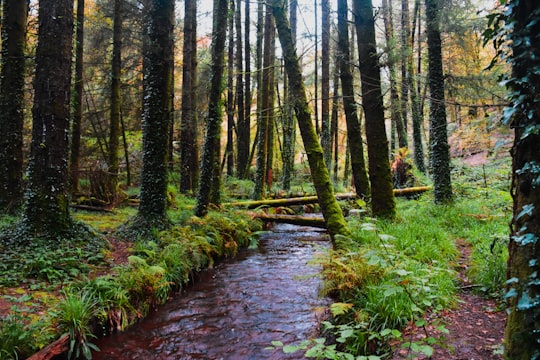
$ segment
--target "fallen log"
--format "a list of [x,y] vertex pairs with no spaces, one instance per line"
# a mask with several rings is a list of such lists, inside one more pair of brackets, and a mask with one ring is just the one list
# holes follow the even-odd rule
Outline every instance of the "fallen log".
[[[317,203],[319,198],[315,195],[313,196],[308,196],[292,198],[274,199],[261,200],[243,201],[229,203],[223,204],[224,206],[245,207],[249,209],[254,209],[260,207],[285,207],[297,205],[303,205]],[[400,189],[394,189],[394,196],[408,196],[422,193],[431,190],[431,187],[427,186],[420,187],[416,187]],[[354,193],[335,194],[337,200],[347,200],[356,199],[356,194]]]
[[27,359],[28,360],[49,360],[68,351],[69,349],[69,340],[70,338],[68,334],[65,334],[55,341],[42,349]]
[[252,216],[265,222],[272,222],[285,223],[302,226],[307,226],[321,228],[326,229],[326,223],[323,218],[319,217],[309,217],[293,215],[273,214],[258,213],[254,213]]

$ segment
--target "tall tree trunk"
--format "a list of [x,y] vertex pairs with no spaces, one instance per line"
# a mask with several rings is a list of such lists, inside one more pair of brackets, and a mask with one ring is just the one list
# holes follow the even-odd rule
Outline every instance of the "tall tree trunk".
[[524,1],[510,1],[505,10],[509,16],[505,25],[514,29],[507,40],[512,40],[512,56],[508,59],[513,67],[512,75],[507,83],[510,91],[509,100],[509,110],[513,111],[513,118],[507,118],[515,132],[514,144],[511,152],[513,161],[511,191],[513,198],[513,217],[511,223],[511,235],[508,247],[509,253],[507,277],[508,291],[506,295],[509,310],[505,338],[505,358],[516,360],[534,359],[540,357],[540,335],[539,331],[540,317],[540,204],[540,154],[539,150],[540,138],[538,131],[540,127],[540,80],[538,76],[540,69],[540,25],[537,21],[540,11],[539,3]]
[[336,58],[333,69],[333,87],[332,106],[332,110],[330,123],[331,137],[333,144],[333,153],[334,157],[333,162],[333,180],[334,184],[338,184],[339,176],[338,172],[339,170],[339,133],[338,129],[339,115],[339,74],[338,55],[338,49],[335,50]]
[[[249,126],[246,130],[245,102],[244,93],[243,54],[242,29],[240,0],[238,0],[235,13],[236,45],[235,63],[236,75],[236,87],[237,120],[236,134],[237,136],[237,161],[236,176],[242,179],[242,175],[245,171],[247,161],[246,160],[249,155],[245,157],[246,152],[245,149],[249,149]],[[241,151],[244,151],[243,158],[243,164],[239,165]],[[244,144],[245,137],[245,133],[247,133],[247,143]],[[244,146],[244,150],[240,150],[240,146]],[[242,140],[239,139],[243,136]]]
[[211,80],[209,98],[208,113],[206,123],[206,131],[201,170],[201,179],[197,199],[197,204],[195,210],[195,215],[200,216],[206,215],[211,200],[216,200],[216,191],[219,187],[220,180],[219,171],[220,166],[219,161],[220,135],[222,119],[222,104],[221,100],[222,86],[222,81],[224,70],[224,58],[226,34],[226,28],[227,17],[222,15],[227,13],[228,7],[227,0],[214,0],[214,9],[211,54]]
[[119,167],[119,141],[121,125],[120,116],[121,118],[121,63],[123,7],[123,0],[114,0],[114,7],[113,36],[113,49],[111,67],[111,86],[109,140],[109,145],[108,162],[109,188],[110,194],[106,194],[111,202],[115,200],[118,183]]
[[330,130],[330,46],[330,4],[329,0],[324,0],[321,2],[322,14],[322,43],[321,66],[321,143],[325,156],[325,161],[329,171],[332,166],[332,144]]
[[235,0],[230,0],[230,7],[228,19],[228,33],[229,38],[227,54],[227,107],[227,138],[225,154],[227,169],[227,176],[234,176],[234,148],[233,143],[234,139],[233,134],[235,125],[234,124],[235,101],[234,96],[234,48],[235,44],[234,37],[235,7]]
[[[401,104],[397,84],[397,78],[395,65],[396,57],[394,49],[396,45],[395,41],[393,21],[393,13],[392,0],[382,0],[383,15],[385,28],[385,36],[387,45],[388,59],[387,67],[388,65],[390,88],[390,109],[392,126],[397,130],[398,144],[399,148],[406,147],[408,146],[407,136],[403,120],[403,115],[401,109]],[[405,103],[408,99],[402,99]]]
[[[292,107],[291,106],[292,101],[290,98],[295,95],[291,93],[288,84],[288,80],[285,76],[284,82],[286,90],[284,97],[286,98],[283,131],[283,169],[282,186],[285,191],[289,191],[291,186],[291,178],[294,171],[296,136],[296,123]],[[297,9],[298,5],[297,0],[291,0],[289,6],[291,33],[294,42],[296,38],[297,28]]]
[[23,108],[24,96],[25,62],[24,53],[26,41],[26,30],[28,11],[28,1],[17,0],[4,1],[1,32],[2,44],[2,64],[0,76],[0,188],[0,212],[14,212],[18,210],[22,202],[23,188],[22,178],[23,174],[23,131],[24,115]]
[[72,98],[71,131],[70,154],[70,163],[69,167],[70,175],[70,189],[72,193],[77,193],[79,189],[80,155],[80,150],[82,115],[82,103],[84,83],[83,74],[83,68],[84,62],[83,58],[84,46],[84,38],[85,0],[77,0],[76,34],[75,49],[75,63],[74,82]]
[[323,152],[312,121],[301,71],[300,66],[286,13],[286,8],[282,0],[272,0],[270,3],[271,9],[276,21],[276,25],[283,53],[285,65],[288,75],[291,93],[295,94],[293,105],[296,113],[305,150],[307,155],[313,181],[317,194],[323,215],[327,225],[328,230],[331,236],[339,235],[349,235],[350,231],[344,218],[340,207],[335,198],[333,189],[327,169],[324,161]]
[[174,0],[146,0],[144,10],[143,80],[143,119],[142,123],[143,137],[140,203],[137,218],[142,221],[138,223],[148,229],[153,227],[162,228],[168,225],[166,212],[167,204],[167,164],[170,118],[170,85],[172,72],[170,59],[173,55],[173,44],[172,40],[174,23]]
[[341,84],[342,88],[343,104],[346,118],[348,142],[350,150],[353,179],[357,195],[363,198],[368,198],[370,194],[370,187],[364,157],[363,141],[361,131],[361,126],[358,115],[358,111],[354,96],[354,90],[353,77],[350,68],[350,52],[348,32],[348,8],[346,0],[338,0],[338,31],[339,63]]
[[[244,30],[244,90],[243,95],[244,99],[243,112],[243,118],[240,118],[240,107],[239,110],[239,119],[238,121],[240,125],[238,131],[238,143],[237,147],[238,155],[238,172],[237,176],[242,179],[247,177],[250,165],[249,160],[250,156],[251,128],[251,61],[250,28],[250,1],[245,1]],[[238,45],[238,51],[240,51],[240,45]]]
[[369,175],[371,186],[371,204],[373,215],[379,217],[393,218],[395,214],[395,203],[392,178],[390,169],[388,143],[385,126],[380,75],[375,36],[375,23],[371,0],[353,0],[355,24],[357,31],[359,62],[359,67],[361,75],[362,91],[362,99],[365,117],[366,135],[368,150]]
[[447,125],[445,104],[444,83],[440,29],[440,20],[439,16],[441,7],[440,0],[425,0],[426,8],[427,34],[428,56],[428,64],[429,70],[428,77],[430,93],[430,159],[431,171],[434,183],[434,194],[435,202],[440,203],[444,203],[451,202],[453,198],[450,171],[450,158],[447,131]]
[[273,68],[272,59],[272,41],[275,31],[274,20],[269,9],[267,7],[264,28],[262,76],[262,88],[258,88],[261,93],[260,98],[260,121],[258,125],[258,140],[256,166],[255,183],[253,197],[254,201],[260,199],[264,196],[264,188],[268,178],[268,158],[271,136],[270,134],[272,130],[271,124],[273,113],[273,103],[270,101],[274,99],[271,94],[274,90],[272,87]]
[[414,154],[414,161],[415,165],[420,172],[425,173],[426,171],[424,156],[424,149],[422,139],[422,130],[423,118],[414,70],[414,65],[413,52],[415,39],[414,35],[417,21],[419,21],[419,0],[415,0],[415,5],[414,16],[409,45],[410,50],[408,54],[407,65],[407,80],[411,101],[412,123],[413,136]]
[[36,55],[36,65],[34,83],[34,96],[31,152],[28,167],[28,184],[25,199],[25,208],[23,218],[23,226],[34,235],[56,238],[70,229],[71,221],[69,214],[68,181],[68,155],[69,149],[68,138],[73,26],[73,0],[41,0],[39,8],[39,34]]
[[197,108],[197,48],[196,44],[197,40],[197,0],[185,0],[184,37],[182,78],[182,95],[180,137],[180,192],[185,193],[194,192],[198,186],[199,172],[199,158]]

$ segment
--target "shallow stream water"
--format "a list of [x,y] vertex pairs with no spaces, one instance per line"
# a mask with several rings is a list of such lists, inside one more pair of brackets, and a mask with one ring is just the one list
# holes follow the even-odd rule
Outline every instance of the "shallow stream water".
[[317,275],[321,268],[308,263],[319,253],[330,246],[326,235],[316,229],[283,224],[276,224],[272,231],[261,235],[258,248],[242,250],[235,259],[227,260],[202,273],[194,284],[189,286],[147,318],[126,331],[95,341],[102,352],[94,353],[94,359],[246,359],[303,359],[303,353],[284,354],[281,350],[266,350],[275,339],[287,344],[294,344],[316,335],[329,299],[319,297],[320,280]]

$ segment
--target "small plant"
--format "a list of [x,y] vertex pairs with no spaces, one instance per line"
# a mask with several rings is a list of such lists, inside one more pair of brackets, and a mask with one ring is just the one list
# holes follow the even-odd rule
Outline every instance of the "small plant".
[[59,304],[57,319],[59,328],[61,332],[69,334],[70,338],[70,343],[68,353],[68,359],[83,357],[87,359],[92,359],[91,350],[99,351],[98,347],[89,341],[89,338],[95,338],[91,328],[90,323],[96,313],[98,301],[90,291],[72,292],[69,287],[64,293],[64,301]]
[[24,358],[32,354],[35,349],[32,345],[34,344],[32,333],[28,331],[28,325],[29,319],[24,317],[18,313],[14,313],[0,320],[0,359],[15,359]]

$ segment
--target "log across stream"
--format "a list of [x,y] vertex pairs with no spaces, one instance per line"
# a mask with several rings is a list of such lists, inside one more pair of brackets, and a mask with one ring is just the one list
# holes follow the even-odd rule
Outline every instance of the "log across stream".
[[330,300],[319,296],[321,281],[317,276],[321,268],[308,263],[331,245],[325,233],[313,228],[277,223],[272,231],[261,235],[259,248],[244,250],[234,259],[226,261],[203,273],[195,283],[147,318],[128,330],[95,342],[102,351],[94,354],[95,359],[303,359],[303,353],[285,354],[280,350],[265,350],[274,339],[290,344],[315,336]]

